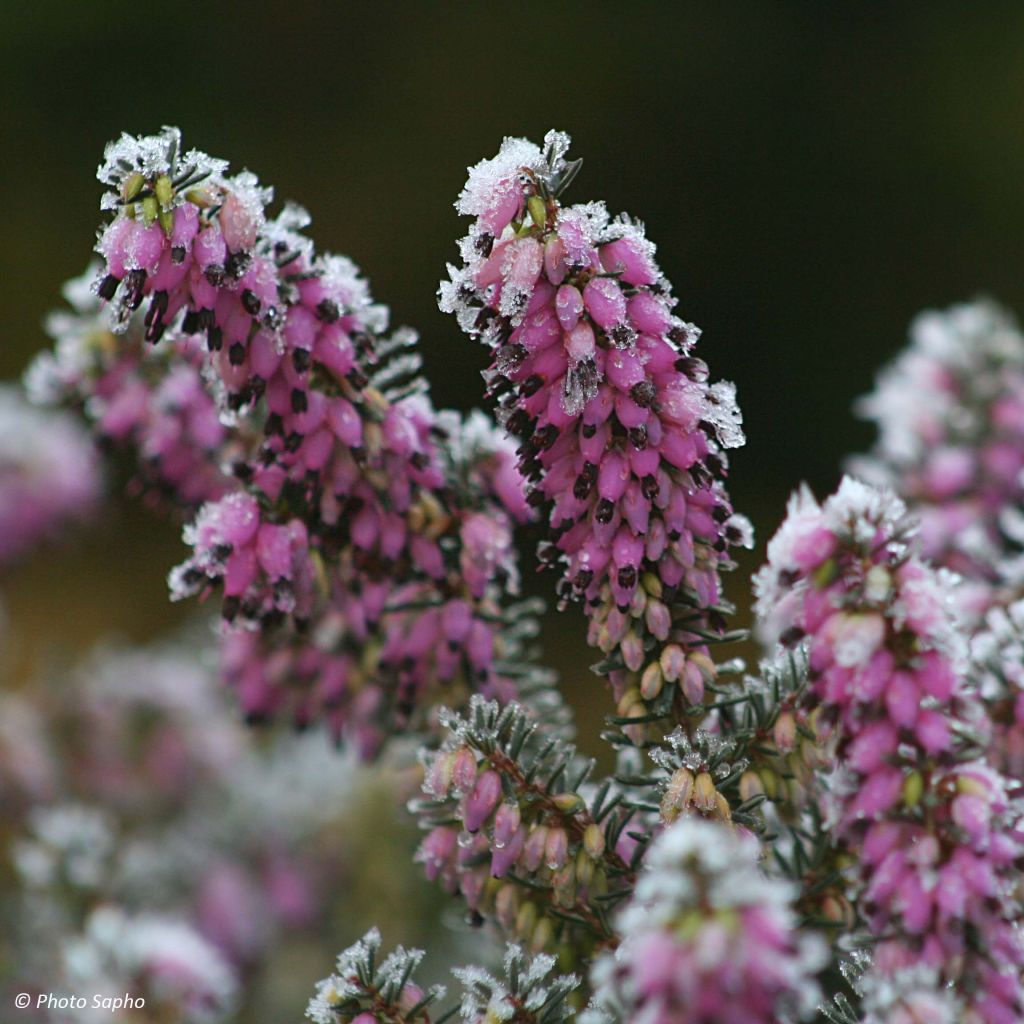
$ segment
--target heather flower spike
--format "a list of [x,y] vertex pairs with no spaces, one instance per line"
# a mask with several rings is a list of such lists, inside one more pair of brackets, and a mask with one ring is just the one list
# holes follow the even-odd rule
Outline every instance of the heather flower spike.
[[446,993],[442,985],[423,990],[411,979],[424,954],[419,950],[406,950],[400,947],[378,962],[381,936],[374,928],[358,942],[341,953],[337,960],[337,973],[320,982],[306,1010],[306,1017],[315,1024],[339,1024],[350,1021],[360,1024],[384,1021],[394,1024],[429,1023],[428,1007]]
[[722,482],[727,469],[725,450],[744,443],[732,384],[709,384],[707,366],[693,353],[700,331],[672,313],[675,302],[641,225],[624,216],[612,220],[601,203],[565,207],[558,198],[579,167],[567,161],[568,135],[550,131],[542,148],[522,139],[505,139],[498,156],[474,166],[456,207],[475,221],[460,246],[463,262],[440,287],[440,308],[455,314],[462,329],[489,347],[494,359],[485,376],[507,431],[517,439],[520,469],[529,483],[529,503],[542,509],[551,531],[540,551],[542,561],[560,565],[559,594],[584,600],[589,621],[589,642],[606,656],[601,669],[612,680],[621,718],[638,742],[652,717],[680,718],[688,705],[699,705],[717,673],[707,645],[726,638],[719,573],[730,566],[729,548],[752,543],[749,523],[733,512]]
[[203,378],[204,346],[200,338],[174,331],[159,348],[145,343],[141,317],[131,318],[121,336],[114,335],[92,287],[100,268],[94,262],[82,277],[69,281],[63,289],[69,308],[51,314],[45,323],[56,349],[38,355],[24,376],[28,395],[37,405],[72,409],[83,417],[103,447],[129,453],[133,471],[131,489],[158,505],[193,513],[202,503],[219,498],[235,486],[230,466],[245,455],[248,442],[221,422],[215,398]]
[[825,964],[824,945],[816,936],[796,933],[787,884],[761,876],[757,866],[758,844],[719,825],[684,819],[665,831],[650,847],[633,896],[620,912],[616,926],[622,937],[617,951],[599,954],[590,971],[595,998],[581,1020],[589,1024],[629,1024],[636,1021],[684,1021],[695,1024],[749,1024],[810,1019],[819,996],[814,974]]
[[848,478],[822,506],[804,489],[791,500],[788,517],[768,546],[769,562],[755,578],[758,610],[766,640],[808,645],[811,695],[819,706],[821,727],[832,731],[839,776],[832,788],[835,843],[858,859],[859,875],[854,891],[857,909],[875,941],[873,978],[891,978],[917,964],[934,970],[938,986],[952,985],[964,1003],[963,1021],[1008,1024],[1024,1015],[1022,908],[1015,881],[1024,849],[1016,812],[1007,797],[1007,782],[985,761],[976,741],[985,731],[964,679],[965,649],[953,613],[953,582],[921,562],[912,540],[913,524],[897,497]]
[[169,576],[173,598],[219,594],[224,625],[224,671],[253,722],[288,713],[299,726],[321,719],[371,758],[391,734],[428,727],[432,703],[463,704],[474,691],[503,699],[531,699],[548,689],[549,677],[526,663],[533,605],[507,603],[517,586],[512,527],[531,517],[512,452],[485,419],[435,411],[420,377],[415,333],[404,329],[383,336],[388,311],[374,303],[356,267],[344,257],[317,255],[301,232],[310,218],[290,204],[274,218],[266,213],[272,194],[249,171],[229,177],[226,163],[182,148],[177,130],[167,129],[155,137],[124,137],[109,147],[98,176],[110,188],[102,205],[113,214],[96,247],[105,261],[95,289],[108,308],[109,327],[102,326],[78,288],[69,293],[75,310],[51,319],[58,352],[36,364],[28,379],[38,397],[82,409],[100,436],[138,454],[140,483],[196,516],[184,531],[193,554]]
[[911,507],[920,521],[921,551],[926,558],[965,577],[962,602],[975,620],[1002,594],[1019,592],[1024,576],[1024,390],[1024,336],[1011,314],[990,301],[978,301],[942,311],[920,313],[911,326],[909,347],[879,376],[875,391],[857,404],[859,413],[876,424],[880,435],[870,455],[852,461],[856,473],[894,489]]

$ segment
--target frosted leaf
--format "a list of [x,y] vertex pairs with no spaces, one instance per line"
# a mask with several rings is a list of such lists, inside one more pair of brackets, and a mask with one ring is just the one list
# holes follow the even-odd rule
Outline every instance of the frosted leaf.
[[571,145],[571,137],[565,132],[551,129],[547,132],[544,138],[544,155],[546,162],[552,173],[557,176],[564,171],[566,163],[566,157]]
[[714,427],[719,441],[725,449],[742,447],[746,440],[742,428],[742,414],[737,404],[735,385],[730,382],[720,382],[713,385],[708,389],[703,417]]

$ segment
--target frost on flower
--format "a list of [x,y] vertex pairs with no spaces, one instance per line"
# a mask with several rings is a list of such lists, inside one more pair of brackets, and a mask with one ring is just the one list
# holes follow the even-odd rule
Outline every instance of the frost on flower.
[[416,334],[405,327],[386,334],[388,315],[349,258],[319,253],[303,234],[310,216],[292,204],[271,215],[272,192],[248,171],[229,175],[226,163],[182,148],[179,131],[168,128],[152,136],[124,136],[108,148],[98,176],[108,188],[97,250],[102,258],[92,298],[77,284],[67,291],[73,309],[50,318],[57,351],[39,359],[28,375],[36,399],[79,410],[103,441],[136,457],[133,487],[194,518],[185,531],[192,555],[169,576],[173,597],[220,595],[224,673],[253,723],[287,715],[301,727],[319,720],[371,758],[392,734],[428,729],[434,703],[463,704],[470,693],[526,699],[549,689],[549,676],[526,662],[534,605],[506,600],[518,587],[512,529],[532,516],[513,453],[491,427],[434,409],[421,376]]
[[983,759],[986,724],[965,679],[966,660],[951,580],[920,560],[902,503],[890,494],[847,479],[821,507],[804,491],[791,502],[789,517],[769,544],[769,562],[756,576],[757,609],[766,641],[806,645],[809,656],[809,693],[824,729],[832,732],[840,776],[830,795],[835,804],[834,841],[857,861],[859,873],[854,890],[858,912],[876,942],[873,972],[890,977],[917,963],[933,970],[940,986],[953,985],[965,1002],[967,1018],[1008,1024],[1024,1015],[1022,909],[1014,881],[1023,846],[1004,778]]
[[[700,332],[673,312],[675,301],[640,224],[625,217],[611,218],[602,203],[564,206],[558,198],[579,167],[565,160],[569,137],[552,131],[541,148],[523,139],[506,139],[498,155],[475,166],[456,207],[475,219],[460,247],[463,262],[440,287],[440,307],[455,314],[463,330],[489,347],[494,361],[485,375],[507,431],[518,441],[519,465],[529,484],[529,502],[541,509],[551,529],[540,556],[561,571],[560,595],[583,599],[590,622],[589,642],[607,656],[603,666],[620,700],[633,692],[643,669],[653,666],[641,697],[627,702],[621,714],[644,718],[652,708],[671,719],[699,701],[716,674],[703,639],[724,634],[719,573],[730,566],[729,548],[750,543],[749,523],[733,513],[723,482],[727,469],[726,450],[744,444],[733,385],[708,383],[708,368],[693,352]],[[635,726],[632,738],[642,740],[643,727]]]
[[971,677],[984,701],[992,731],[987,751],[988,760],[1012,780],[1024,780],[1024,601],[1018,600],[1005,607],[997,606],[990,609],[970,641],[970,659]]
[[819,992],[813,976],[824,964],[824,944],[815,936],[796,932],[789,885],[759,874],[757,843],[722,826],[685,818],[670,827],[652,843],[633,896],[618,917],[617,927],[622,939],[617,951],[599,954],[591,969],[594,999],[583,1019],[589,1024],[626,1024],[637,1021],[686,1021],[695,1024],[732,1024],[807,1019],[815,1010]]
[[909,346],[879,376],[874,392],[860,401],[857,411],[877,425],[880,436],[870,454],[853,462],[856,472],[892,486],[911,506],[921,521],[921,548],[927,558],[962,575],[967,583],[963,598],[974,615],[981,614],[1002,587],[1017,588],[1024,579],[1024,533],[1020,509],[1024,493],[1024,337],[1011,314],[992,302],[984,300],[920,314],[911,326]]

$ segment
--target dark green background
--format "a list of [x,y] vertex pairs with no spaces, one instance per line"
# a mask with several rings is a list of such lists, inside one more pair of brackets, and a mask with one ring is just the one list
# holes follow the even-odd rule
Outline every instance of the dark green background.
[[[900,347],[913,312],[986,292],[1019,304],[1024,169],[1024,6],[1019,4],[729,3],[312,4],[269,2],[218,4],[0,3],[1,283],[3,316],[0,376],[14,376],[43,341],[39,325],[62,280],[83,269],[98,220],[99,189],[92,175],[106,141],[124,129],[137,133],[178,123],[188,143],[228,158],[311,208],[318,245],[352,255],[399,321],[418,326],[437,402],[466,408],[478,401],[484,355],[436,309],[434,291],[463,228],[452,207],[467,165],[494,153],[504,133],[540,138],[548,127],[568,129],[586,163],[572,197],[600,198],[645,220],[685,316],[704,327],[703,353],[716,375],[737,381],[750,444],[734,457],[733,496],[757,522],[761,544],[778,522],[787,493],[803,478],[820,491],[833,487],[842,455],[867,444],[872,432],[849,415],[852,398],[869,388],[875,368]],[[143,637],[170,621],[162,575],[180,551],[175,530],[140,512],[116,506],[82,544],[57,549],[20,570],[5,588],[26,655],[116,628]],[[553,660],[578,667],[583,656],[575,616],[550,630]]]

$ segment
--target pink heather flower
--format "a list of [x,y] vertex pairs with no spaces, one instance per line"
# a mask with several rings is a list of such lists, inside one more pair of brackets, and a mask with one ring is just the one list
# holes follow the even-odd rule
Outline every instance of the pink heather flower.
[[854,462],[857,473],[895,489],[919,519],[922,554],[934,564],[950,568],[965,578],[964,609],[979,617],[1002,588],[1018,589],[1024,578],[1024,520],[1020,511],[1024,492],[1024,336],[1010,314],[990,301],[980,301],[939,312],[922,313],[912,324],[910,345],[879,377],[874,393],[861,400],[857,410],[878,425],[879,437],[870,455]]
[[[765,640],[792,645],[803,641],[810,652],[811,691],[823,723],[832,725],[841,781],[833,790],[836,841],[861,863],[857,894],[860,913],[877,939],[874,971],[888,976],[918,962],[935,971],[941,985],[952,985],[965,1001],[965,1019],[1009,1021],[1024,1015],[1022,913],[1013,878],[1024,847],[999,772],[984,762],[969,738],[979,724],[964,680],[965,654],[953,612],[955,600],[951,581],[922,562],[911,540],[913,526],[902,503],[892,495],[846,477],[836,493],[819,506],[805,489],[792,498],[787,519],[768,545],[768,563],[755,578],[757,608]],[[821,560],[810,560],[800,539],[825,530],[833,535],[833,544],[815,543]],[[994,994],[985,978],[1005,978]]]
[[133,317],[120,341],[110,330],[86,281],[96,279],[95,265],[82,278],[69,282],[64,293],[72,309],[51,313],[46,325],[56,350],[39,355],[25,376],[29,394],[37,404],[66,406],[81,412],[103,444],[134,453],[136,466],[133,488],[146,490],[147,496],[196,510],[204,501],[218,498],[236,485],[225,472],[225,466],[242,455],[241,440],[220,422],[215,401],[202,377],[204,352],[199,339],[173,332],[158,351],[143,343],[140,319]]
[[[464,262],[440,288],[441,308],[456,315],[463,329],[489,346],[495,359],[486,375],[493,394],[498,395],[506,430],[519,441],[520,468],[530,484],[529,503],[543,508],[553,534],[541,557],[561,564],[561,595],[583,598],[591,621],[589,640],[609,656],[608,669],[620,695],[630,683],[629,674],[658,659],[668,644],[705,654],[700,633],[720,629],[720,619],[709,610],[720,598],[719,572],[729,566],[728,547],[750,542],[749,526],[733,513],[721,481],[727,470],[724,450],[744,443],[732,384],[707,384],[708,370],[692,353],[700,331],[673,314],[674,299],[654,260],[654,246],[629,218],[610,219],[601,203],[564,208],[557,197],[577,167],[565,160],[569,137],[551,131],[542,149],[522,139],[506,139],[498,156],[474,166],[456,207],[476,220],[460,246]],[[664,692],[683,692],[687,703],[700,702],[704,684]]]
[[82,278],[69,281],[63,292],[72,309],[53,313],[47,320],[47,330],[55,342],[55,351],[39,355],[26,373],[27,392],[37,405],[70,407],[82,413],[104,446],[132,451],[136,462],[133,488],[145,491],[148,498],[172,502],[190,510],[237,487],[224,468],[243,454],[240,439],[220,421],[216,403],[201,375],[205,351],[197,338],[172,332],[159,350],[143,344],[141,319],[131,319],[122,338],[114,337],[88,284],[97,276],[95,265]]
[[[501,600],[517,586],[511,528],[531,516],[513,452],[481,415],[462,419],[433,409],[419,376],[414,333],[403,329],[383,338],[388,312],[374,303],[356,267],[344,257],[317,255],[301,232],[310,218],[294,205],[268,219],[270,193],[248,173],[228,177],[225,163],[194,152],[182,153],[176,129],[154,137],[123,138],[109,147],[98,176],[111,188],[102,205],[115,213],[98,242],[106,266],[96,289],[124,342],[105,336],[104,376],[83,386],[65,358],[48,375],[102,414],[97,428],[118,441],[130,441],[168,480],[179,502],[208,499],[185,534],[193,555],[171,575],[173,597],[221,591],[225,631],[225,670],[253,721],[286,711],[301,725],[321,718],[371,757],[392,732],[424,726],[426,710],[446,686],[508,698],[519,688],[505,665],[520,652],[518,617]],[[166,380],[155,395],[140,338],[166,353]],[[203,459],[227,468],[218,488],[198,485]],[[92,367],[90,341],[78,345],[79,362]]]
[[94,510],[100,496],[101,476],[95,450],[90,440],[70,417],[35,410],[13,386],[2,386],[0,390],[0,565],[16,558],[40,541],[56,538],[68,524],[87,519]]
[[695,1024],[744,1024],[808,1018],[816,1008],[819,993],[814,976],[826,961],[824,945],[817,936],[797,933],[789,902],[792,895],[787,884],[763,877],[757,869],[758,844],[722,826],[683,818],[660,835],[649,849],[635,891],[616,921],[622,940],[617,950],[599,955],[592,967],[593,1003],[581,1020],[589,1024],[686,1021]]
[[309,558],[309,543],[305,526],[299,519],[280,524],[263,521],[258,502],[248,494],[234,493],[201,509],[194,524],[185,529],[185,541],[194,547],[194,556],[172,573],[171,584],[172,598],[177,599],[195,594],[216,582],[221,584],[224,596],[224,616],[229,622],[235,619],[255,625],[290,615],[299,621],[308,619],[312,611],[314,598],[314,570]]

